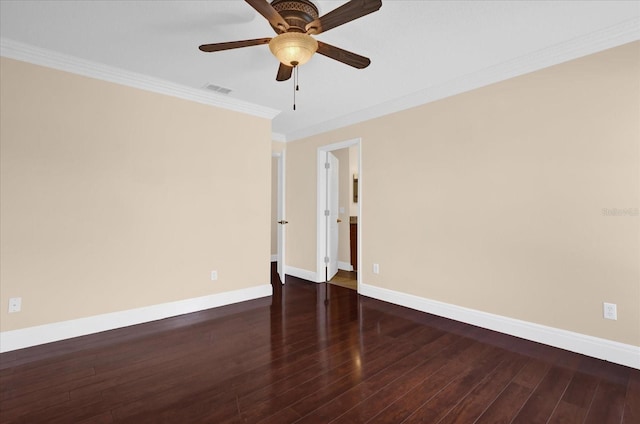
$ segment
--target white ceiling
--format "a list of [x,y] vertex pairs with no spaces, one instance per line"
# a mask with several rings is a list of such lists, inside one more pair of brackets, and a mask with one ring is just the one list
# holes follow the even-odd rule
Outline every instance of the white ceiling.
[[[188,87],[215,99],[222,95],[201,90],[208,83],[231,89],[229,98],[281,111],[273,120],[273,131],[277,138],[290,140],[460,92],[627,42],[640,39],[640,1],[416,1],[384,0],[379,11],[317,36],[319,40],[368,57],[373,63],[365,70],[358,70],[317,54],[300,69],[300,90],[297,95],[297,111],[292,110],[293,82],[275,82],[278,63],[265,45],[214,53],[202,53],[197,48],[200,44],[268,37],[275,35],[267,21],[243,1],[23,1],[1,0],[0,5],[0,32],[3,42],[11,41]],[[321,16],[345,1],[317,1]]]

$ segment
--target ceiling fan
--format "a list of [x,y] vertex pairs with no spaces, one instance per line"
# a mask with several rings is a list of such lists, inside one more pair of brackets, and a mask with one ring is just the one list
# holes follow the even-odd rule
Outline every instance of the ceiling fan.
[[307,62],[315,52],[359,69],[367,67],[370,63],[370,59],[316,40],[310,35],[316,35],[364,16],[380,9],[382,0],[352,0],[320,17],[316,6],[310,0],[274,0],[270,3],[266,0],[244,0],[252,7],[268,20],[271,26],[278,35],[272,38],[265,38],[200,45],[199,49],[204,52],[213,52],[265,44],[269,44],[270,50],[280,62],[276,80],[281,82],[291,78],[293,69]]

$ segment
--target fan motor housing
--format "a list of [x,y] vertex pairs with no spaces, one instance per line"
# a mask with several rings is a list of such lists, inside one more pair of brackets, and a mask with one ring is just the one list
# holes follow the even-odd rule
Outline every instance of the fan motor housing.
[[[290,26],[287,32],[306,32],[305,28],[307,24],[317,19],[319,15],[318,9],[311,1],[305,0],[272,0],[271,5],[283,18]],[[277,33],[283,32],[278,28],[277,28],[272,25],[272,26]]]

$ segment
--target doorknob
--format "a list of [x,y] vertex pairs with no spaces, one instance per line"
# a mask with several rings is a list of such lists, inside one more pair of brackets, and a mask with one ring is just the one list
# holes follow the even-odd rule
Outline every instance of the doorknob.
[[288,224],[288,221],[284,220],[277,221],[278,224],[283,224],[281,225]]
[[342,220],[338,218],[337,221],[337,223],[341,223],[342,221]]

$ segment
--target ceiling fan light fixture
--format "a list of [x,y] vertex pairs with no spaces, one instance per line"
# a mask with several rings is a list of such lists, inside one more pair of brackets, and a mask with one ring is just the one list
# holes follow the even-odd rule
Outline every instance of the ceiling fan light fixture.
[[309,61],[318,48],[318,44],[316,40],[308,34],[295,32],[289,32],[275,36],[269,43],[269,47],[272,53],[282,64],[295,67],[303,64]]

